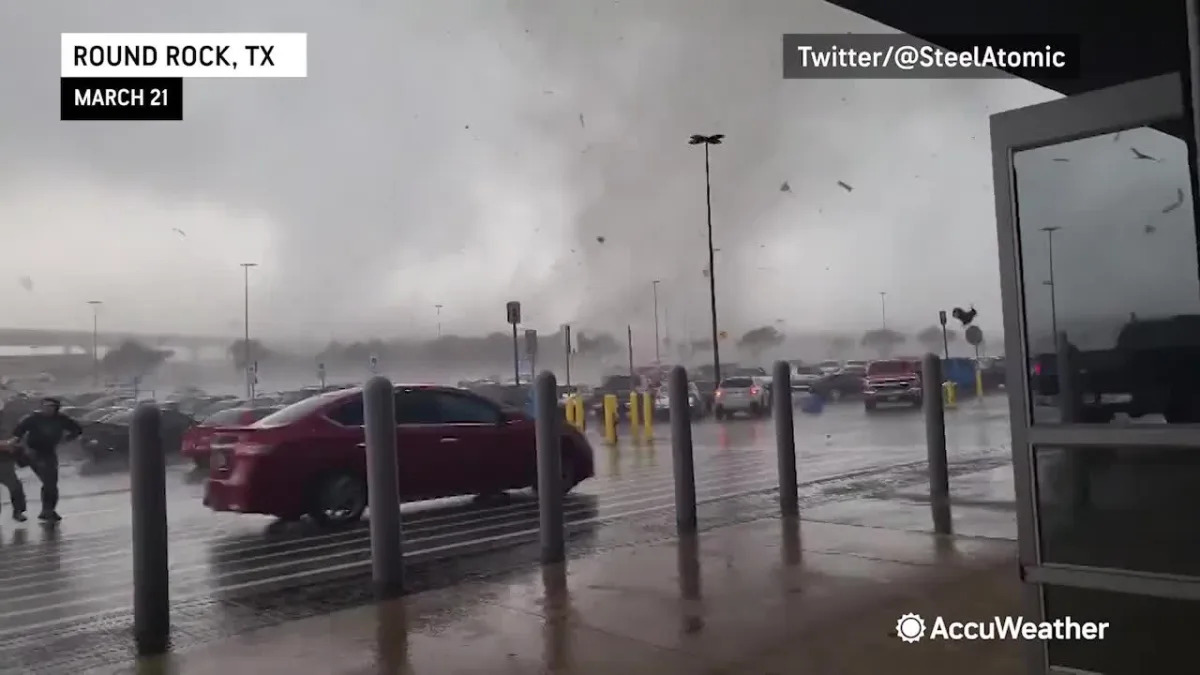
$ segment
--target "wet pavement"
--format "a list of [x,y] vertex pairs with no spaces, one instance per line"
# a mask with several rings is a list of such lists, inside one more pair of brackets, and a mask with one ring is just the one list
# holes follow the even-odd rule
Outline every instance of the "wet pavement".
[[[231,636],[285,621],[329,613],[369,602],[369,544],[366,526],[328,532],[305,523],[283,525],[262,517],[211,513],[200,504],[201,485],[175,467],[168,476],[174,649],[183,652]],[[128,477],[64,475],[63,524],[54,530],[2,521],[0,528],[0,672],[78,673],[130,660],[131,578]],[[821,416],[797,415],[796,430],[802,513],[806,518],[910,529],[927,529],[929,507],[919,502],[926,480],[923,420],[917,410],[866,415],[858,404],[829,407]],[[464,498],[404,506],[408,585],[416,592],[525,569],[536,560],[537,510],[533,497],[516,492],[507,499],[484,504]],[[567,500],[568,546],[575,557],[666,540],[674,535],[673,490],[669,441],[663,424],[653,444],[623,442],[611,449],[595,438],[597,474]],[[772,421],[699,422],[694,429],[696,476],[702,530],[748,522],[777,513],[776,464]],[[953,486],[970,485],[1011,472],[1007,407],[1002,398],[948,410],[947,432]],[[999,508],[963,505],[967,526],[982,528],[984,536],[1007,536],[1002,525],[1014,516],[999,503]],[[25,481],[36,498],[36,480]]]
[[897,621],[904,613],[954,620],[982,620],[1019,611],[1013,543],[932,536],[817,523],[765,520],[713,529],[697,538],[619,549],[556,566],[409,596],[403,599],[257,631],[188,653],[143,661],[137,672],[200,675],[252,672],[285,672],[295,675],[364,675],[382,673],[579,673],[755,675],[793,673],[980,675],[1020,672],[1021,646],[1018,641],[904,643],[895,636]]

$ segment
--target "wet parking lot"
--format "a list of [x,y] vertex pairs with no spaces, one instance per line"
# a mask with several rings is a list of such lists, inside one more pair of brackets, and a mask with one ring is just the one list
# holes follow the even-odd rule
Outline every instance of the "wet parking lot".
[[[126,662],[131,654],[131,573],[128,477],[119,475],[64,477],[63,523],[56,528],[10,522],[7,505],[0,519],[0,671],[87,672]],[[211,513],[200,504],[200,480],[179,468],[168,474],[171,583],[174,647],[181,649],[261,626],[369,601],[369,540],[365,526],[325,531],[307,523],[281,524],[264,517]],[[898,410],[866,415],[860,405],[846,404],[796,418],[797,458],[802,508],[899,492],[919,492],[926,481],[924,431],[920,411]],[[409,589],[421,590],[504,573],[536,563],[537,505],[531,494],[517,493],[485,502],[461,499],[405,505],[403,512]],[[670,440],[662,423],[653,443],[633,443],[624,438],[613,448],[594,438],[597,476],[581,485],[565,502],[570,551],[580,553],[668,538],[674,533]],[[777,476],[773,424],[769,419],[698,423],[694,431],[696,482],[702,528],[761,518],[777,511]],[[948,414],[947,435],[953,476],[1007,466],[1010,456],[1006,401],[1001,398],[965,404]],[[36,481],[24,475],[34,496]]]

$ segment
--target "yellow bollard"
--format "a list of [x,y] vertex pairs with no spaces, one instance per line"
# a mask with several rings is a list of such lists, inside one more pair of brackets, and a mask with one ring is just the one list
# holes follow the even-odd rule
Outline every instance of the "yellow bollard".
[[975,393],[977,398],[982,401],[984,395],[982,371],[977,362],[975,370]]
[[642,394],[643,408],[643,421],[644,439],[647,441],[653,441],[653,435],[654,405],[655,401],[653,396],[648,392]]
[[575,405],[576,409],[575,416],[577,427],[581,432],[586,431],[587,423],[587,412],[585,403],[583,397],[579,396],[575,396]]
[[576,409],[574,400],[575,396],[568,396],[565,402],[564,408],[565,410],[565,420],[568,425],[578,428],[578,424],[576,420]]
[[639,403],[639,393],[635,391],[630,393],[629,402],[629,413],[628,413],[630,429],[630,438],[635,441],[639,440],[639,431],[638,433],[640,412]]
[[944,407],[948,409],[952,409],[956,407],[957,401],[956,390],[956,386],[954,382],[947,381],[943,383],[943,399]]
[[617,410],[618,400],[616,394],[605,394],[603,401],[604,427],[604,434],[606,442],[614,445],[617,441]]

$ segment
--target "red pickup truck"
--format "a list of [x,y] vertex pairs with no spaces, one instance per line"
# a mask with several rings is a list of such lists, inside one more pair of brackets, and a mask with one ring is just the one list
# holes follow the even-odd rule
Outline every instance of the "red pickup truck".
[[879,405],[898,404],[914,407],[922,407],[921,363],[917,359],[888,359],[869,362],[863,380],[863,396],[864,406],[867,411],[874,411]]

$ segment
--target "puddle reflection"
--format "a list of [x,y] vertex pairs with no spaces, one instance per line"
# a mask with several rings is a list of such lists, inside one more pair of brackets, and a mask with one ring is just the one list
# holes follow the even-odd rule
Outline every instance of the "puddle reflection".
[[404,599],[376,604],[376,661],[380,675],[409,675],[413,672],[409,654],[408,631],[409,627],[407,618],[406,603]]

